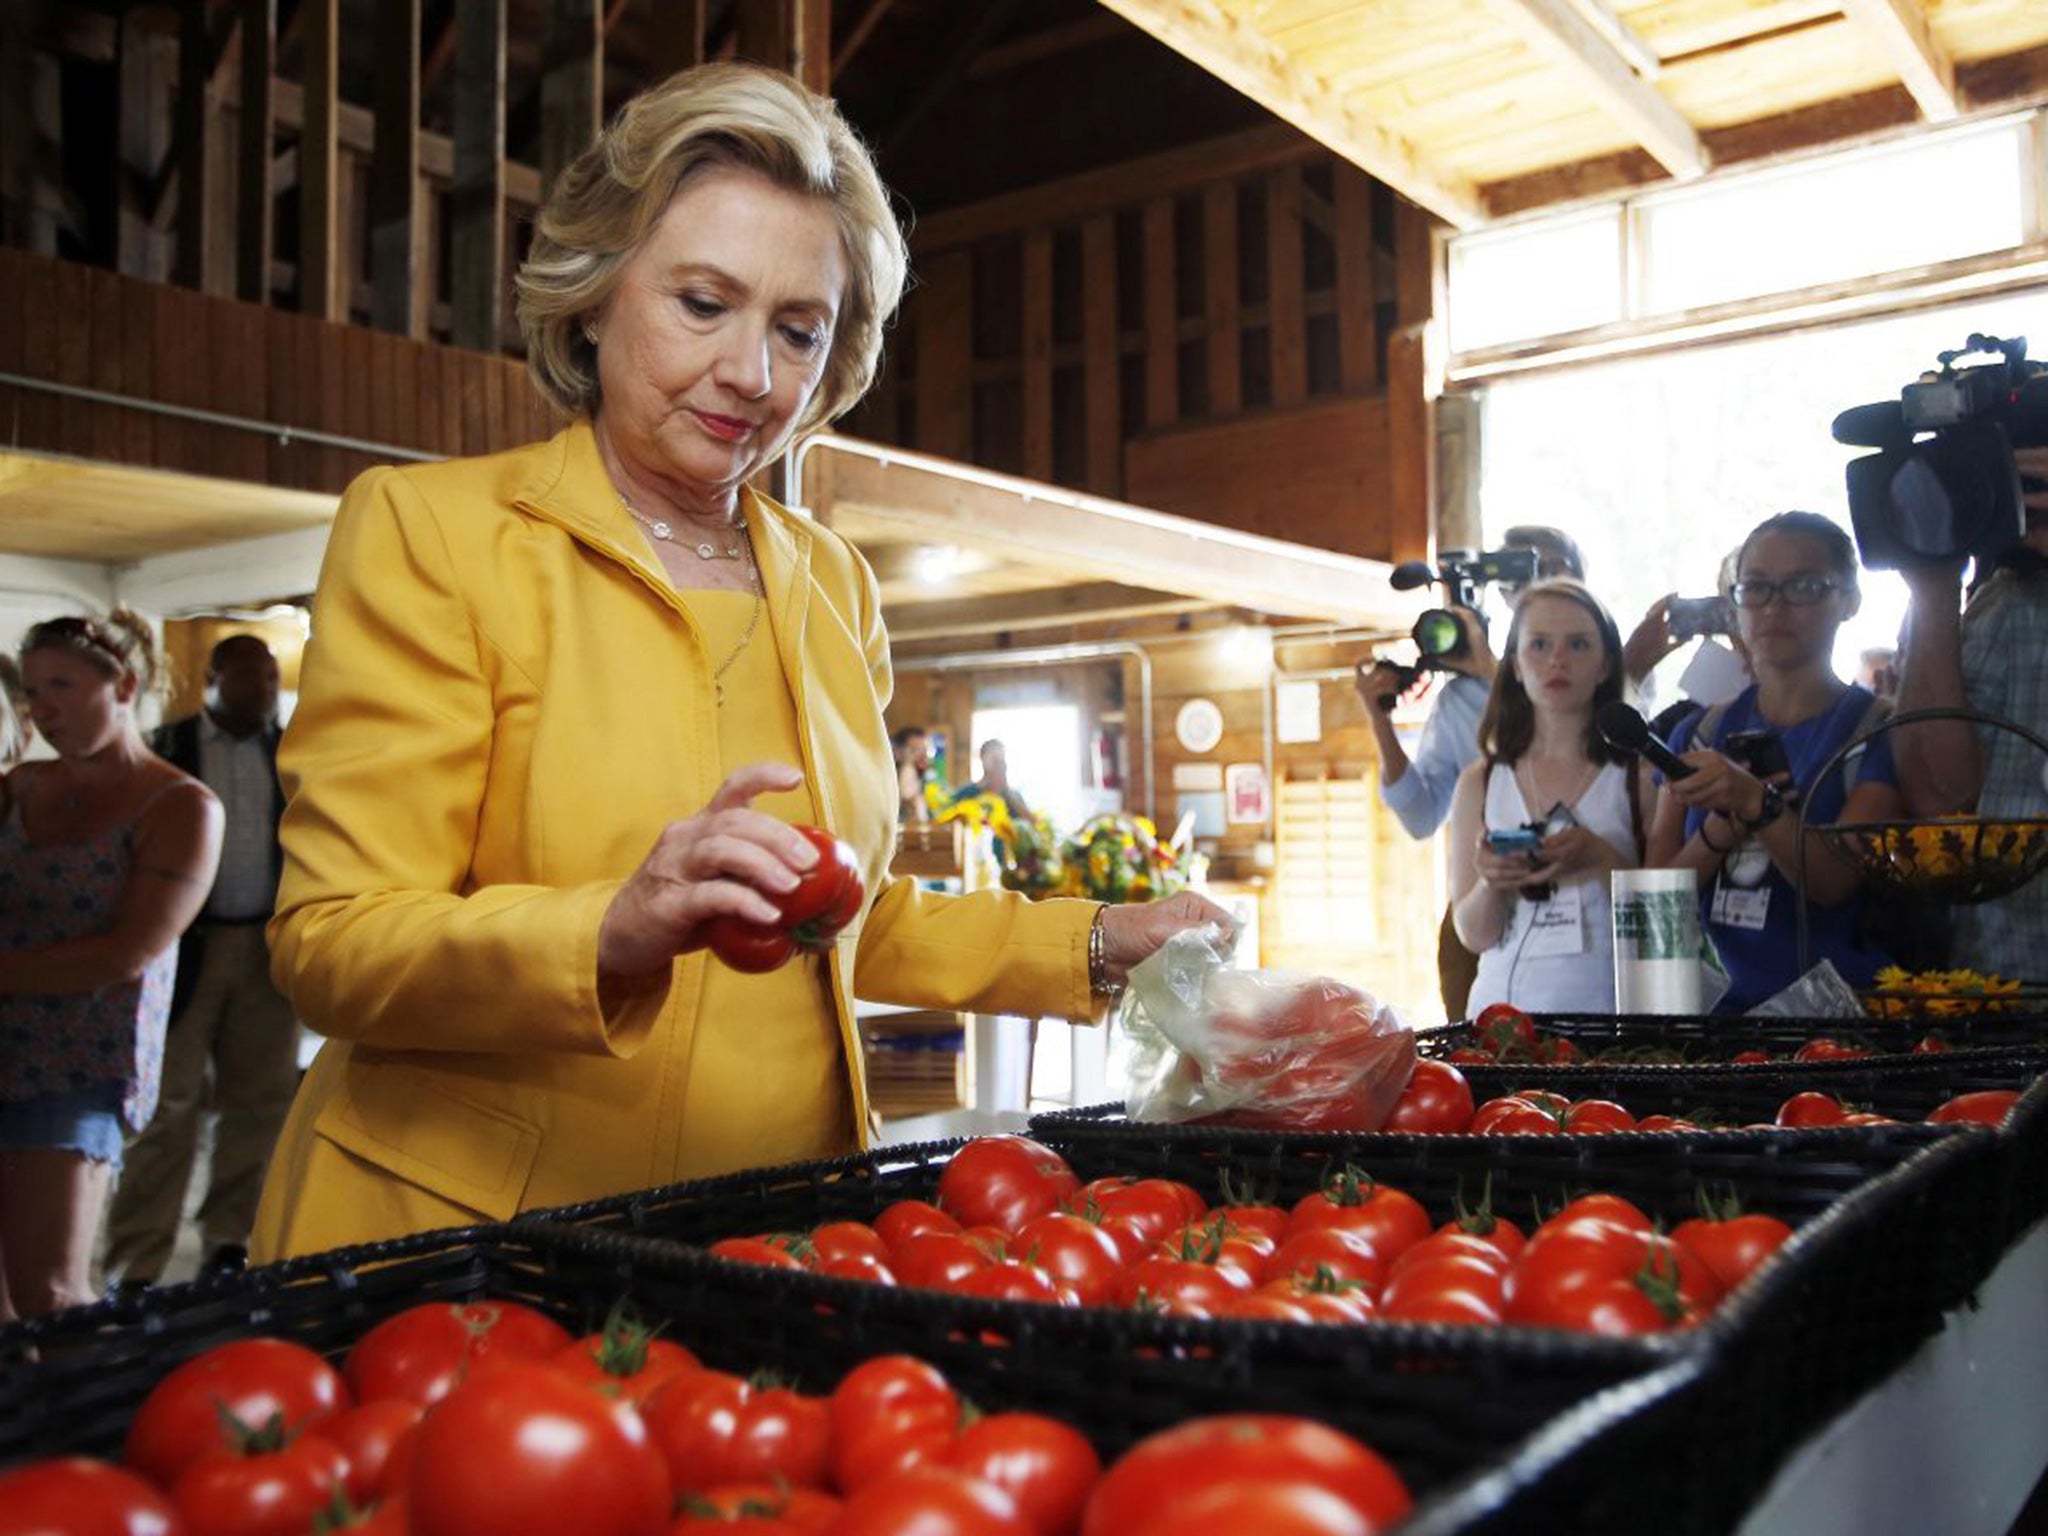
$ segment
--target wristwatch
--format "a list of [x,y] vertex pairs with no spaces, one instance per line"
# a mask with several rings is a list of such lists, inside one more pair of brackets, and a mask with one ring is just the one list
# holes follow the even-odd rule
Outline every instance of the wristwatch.
[[1754,833],[1760,831],[1780,818],[1786,809],[1785,796],[1776,786],[1767,782],[1762,787],[1762,796],[1759,814],[1754,818],[1744,818],[1741,823],[1747,832]]

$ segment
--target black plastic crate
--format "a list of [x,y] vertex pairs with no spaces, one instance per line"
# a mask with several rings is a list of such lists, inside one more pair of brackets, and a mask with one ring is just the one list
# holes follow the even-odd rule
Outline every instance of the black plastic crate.
[[2000,1130],[2010,1144],[2002,1238],[2007,1243],[2015,1241],[2048,1215],[2048,1078],[2042,1078],[2024,1094]]
[[[1858,1038],[1883,1055],[1905,1056],[1928,1034],[1939,1034],[1955,1048],[1949,1055],[1963,1056],[2025,1048],[2048,1049],[2048,1013],[2031,1010],[1946,1018],[1787,1018],[1734,1015],[1602,1014],[1530,1014],[1537,1029],[1568,1039],[1590,1055],[1602,1052],[1669,1052],[1674,1065],[1726,1063],[1738,1052],[1755,1049],[1787,1057],[1808,1041],[1819,1036]],[[1476,1042],[1476,1032],[1469,1021],[1416,1031],[1417,1052],[1437,1059]]]

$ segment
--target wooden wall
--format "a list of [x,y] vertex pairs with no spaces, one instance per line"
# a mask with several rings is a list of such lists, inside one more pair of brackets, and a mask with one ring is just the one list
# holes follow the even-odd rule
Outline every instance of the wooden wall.
[[[0,372],[248,419],[275,427],[317,431],[437,455],[490,452],[549,435],[558,425],[518,360],[466,351],[131,278],[18,250],[0,248]],[[359,471],[388,457],[26,389],[0,387],[0,435],[11,446],[118,463],[321,491],[339,491]]]

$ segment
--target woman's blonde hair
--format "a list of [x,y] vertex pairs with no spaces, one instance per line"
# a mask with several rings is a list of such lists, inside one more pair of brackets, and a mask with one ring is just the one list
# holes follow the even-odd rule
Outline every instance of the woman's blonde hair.
[[779,188],[827,200],[838,224],[849,275],[823,377],[793,434],[815,430],[850,408],[873,381],[885,325],[901,297],[907,274],[906,245],[870,155],[832,101],[809,91],[785,74],[750,65],[712,64],[683,71],[629,101],[594,145],[562,172],[538,218],[531,250],[517,277],[517,310],[534,382],[550,401],[573,415],[594,415],[601,400],[595,348],[582,327],[615,288],[622,265],[650,232],[685,178],[709,165],[753,170]]
[[9,768],[26,753],[27,741],[20,719],[25,703],[25,690],[18,666],[12,656],[0,652],[0,772]]
[[128,608],[116,607],[103,618],[64,616],[31,626],[19,649],[22,659],[39,650],[61,649],[82,657],[104,675],[116,679],[130,676],[136,683],[138,696],[160,692],[164,678],[154,634],[147,620]]

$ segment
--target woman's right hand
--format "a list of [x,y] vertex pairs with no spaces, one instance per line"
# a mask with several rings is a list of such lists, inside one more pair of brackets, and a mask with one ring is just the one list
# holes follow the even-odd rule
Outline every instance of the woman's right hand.
[[1381,661],[1368,665],[1362,662],[1356,666],[1354,674],[1355,686],[1370,718],[1388,718],[1406,688],[1416,686],[1416,681],[1404,678],[1400,670],[1391,664]]
[[781,763],[759,763],[739,769],[723,783],[700,813],[666,826],[651,851],[616,894],[605,914],[597,943],[600,981],[629,984],[663,976],[676,956],[704,947],[709,922],[723,914],[761,923],[775,923],[781,914],[769,896],[787,894],[819,857],[814,847],[789,824],[750,807],[758,794],[794,790],[804,782],[799,770]]
[[1484,883],[1495,890],[1510,895],[1518,894],[1524,886],[1544,883],[1552,878],[1554,871],[1550,865],[1534,865],[1527,854],[1519,853],[1504,855],[1493,852],[1486,841],[1486,833],[1482,831],[1475,846],[1474,861],[1476,872]]
[[1763,784],[1738,763],[1716,751],[1696,750],[1682,754],[1682,759],[1696,770],[1689,776],[1666,780],[1666,791],[1678,802],[1690,809],[1716,812],[1740,822],[1752,821],[1762,813]]

